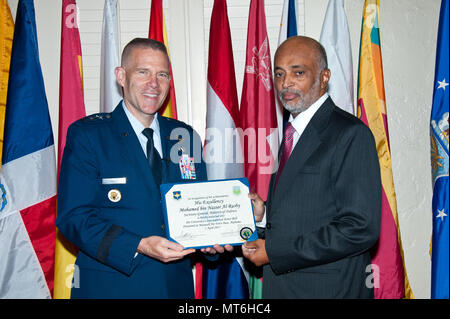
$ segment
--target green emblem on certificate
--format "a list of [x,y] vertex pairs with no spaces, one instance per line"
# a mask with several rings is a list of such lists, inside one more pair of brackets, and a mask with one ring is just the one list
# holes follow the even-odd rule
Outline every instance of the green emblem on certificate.
[[252,229],[248,227],[245,227],[241,229],[240,234],[241,238],[246,241],[247,240],[250,238],[253,233]]

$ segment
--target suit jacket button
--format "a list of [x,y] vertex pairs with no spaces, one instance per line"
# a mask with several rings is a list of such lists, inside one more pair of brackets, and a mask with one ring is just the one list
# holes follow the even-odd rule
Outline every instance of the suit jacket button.
[[164,232],[165,228],[165,225],[163,224],[162,223],[161,228]]
[[266,226],[267,229],[271,229],[271,223],[267,223]]

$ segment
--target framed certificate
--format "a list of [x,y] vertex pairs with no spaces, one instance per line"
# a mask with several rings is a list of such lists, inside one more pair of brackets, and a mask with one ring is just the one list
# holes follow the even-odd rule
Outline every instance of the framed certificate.
[[247,178],[236,179],[204,181],[176,184],[164,184],[160,186],[164,217],[166,226],[166,234],[167,238],[182,245],[186,248],[200,248],[209,247],[215,244],[223,245],[227,244],[234,245],[241,245],[247,241],[257,240],[257,235],[252,204],[248,197],[249,185]]

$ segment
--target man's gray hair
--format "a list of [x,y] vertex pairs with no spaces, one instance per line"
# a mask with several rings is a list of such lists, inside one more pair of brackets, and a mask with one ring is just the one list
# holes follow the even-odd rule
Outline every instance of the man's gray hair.
[[129,42],[124,48],[122,53],[121,64],[123,66],[126,60],[134,48],[145,48],[152,49],[156,51],[160,51],[165,54],[166,57],[169,62],[169,58],[168,54],[167,49],[164,43],[161,42],[153,39],[145,38],[135,38]]
[[316,48],[319,53],[318,61],[318,66],[320,71],[327,69],[328,69],[328,63],[326,51],[322,44],[319,43],[321,42],[317,42],[317,46]]

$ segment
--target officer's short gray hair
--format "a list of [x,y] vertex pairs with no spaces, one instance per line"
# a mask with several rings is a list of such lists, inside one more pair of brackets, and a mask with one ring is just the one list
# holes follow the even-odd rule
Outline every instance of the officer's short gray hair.
[[122,53],[121,64],[123,66],[125,62],[131,53],[133,49],[138,48],[147,48],[164,53],[167,58],[169,62],[169,58],[168,54],[167,49],[164,43],[161,42],[153,39],[145,38],[135,38],[129,42],[124,48]]

